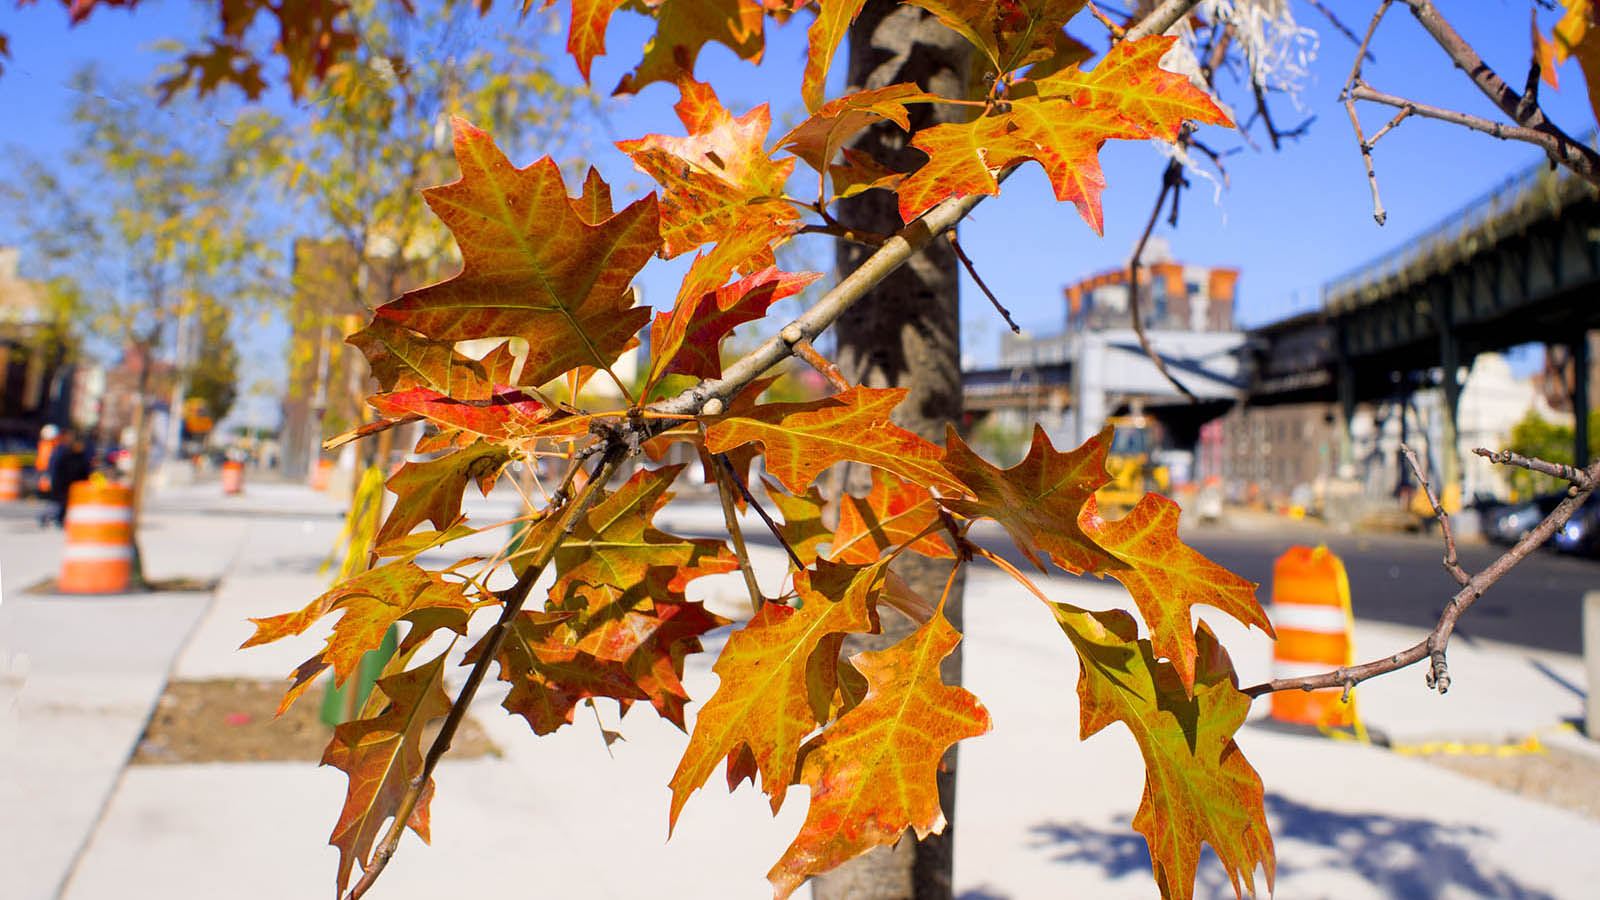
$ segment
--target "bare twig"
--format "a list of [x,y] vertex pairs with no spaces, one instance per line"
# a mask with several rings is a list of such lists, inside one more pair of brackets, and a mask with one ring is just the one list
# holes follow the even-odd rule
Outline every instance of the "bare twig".
[[[1422,641],[1395,654],[1360,665],[1342,668],[1318,675],[1296,678],[1277,679],[1243,689],[1243,693],[1252,697],[1283,690],[1311,690],[1336,687],[1348,688],[1362,681],[1406,667],[1427,658],[1431,664],[1426,677],[1429,686],[1444,694],[1451,683],[1445,653],[1460,615],[1507,573],[1560,529],[1588,498],[1600,480],[1600,459],[1585,469],[1572,471],[1572,491],[1536,527],[1487,567],[1475,575],[1449,600],[1434,630]],[[1493,454],[1483,449],[1480,454],[1504,463],[1549,473],[1560,465],[1509,454]]]
[[1354,103],[1353,91],[1360,81],[1362,65],[1368,54],[1367,49],[1377,28],[1394,0],[1382,0],[1374,14],[1360,46],[1341,94],[1341,98],[1356,136],[1365,168],[1373,201],[1373,216],[1379,226],[1386,222],[1386,214],[1382,203],[1371,154],[1372,144],[1364,137]]
[[[1560,156],[1561,142],[1542,130],[1507,124],[1460,112],[1432,106],[1379,91],[1364,83],[1359,83],[1350,92],[1350,98],[1396,107],[1415,115],[1456,124],[1505,140],[1516,140],[1536,145],[1552,156]],[[1588,174],[1569,165],[1572,170],[1587,178]],[[1600,179],[1590,178],[1600,185]]]
[[606,452],[586,486],[563,511],[555,535],[539,552],[513,585],[502,594],[503,610],[498,622],[485,637],[480,654],[427,753],[421,771],[408,782],[389,829],[364,869],[362,877],[348,892],[345,900],[358,900],[372,886],[391,858],[436,766],[447,750],[491,664],[495,659],[533,587],[565,538],[598,497],[601,488],[615,472],[626,455],[626,444],[614,443]]
[[1012,318],[1010,311],[1001,303],[993,292],[986,284],[978,273],[974,264],[959,244],[955,230],[946,231],[946,238],[960,261],[974,281],[1004,319],[1013,332],[1019,335],[1022,331]]
[[1087,3],[1088,12],[1110,32],[1114,40],[1119,40],[1123,38],[1126,32],[1125,28],[1113,20],[1098,8],[1092,1]]
[[750,491],[748,487],[737,475],[731,462],[725,454],[716,454],[715,459],[725,471],[728,478],[740,492],[746,503],[756,511],[774,537],[785,550],[796,570],[803,570],[807,568],[781,531],[779,527]]
[[841,392],[847,390],[852,386],[837,366],[825,357],[807,340],[802,339],[795,342],[793,347],[795,355],[825,377],[834,389]]
[[719,461],[713,467],[726,526],[728,529],[740,570],[743,576],[750,598],[752,614],[759,613],[764,597],[755,576],[741,528],[731,483],[734,479],[731,466],[725,466],[726,458],[719,453]]
[[1129,302],[1134,329],[1143,350],[1164,378],[1194,403],[1200,403],[1198,397],[1172,375],[1159,355],[1154,350],[1144,330],[1138,290],[1138,275],[1143,252],[1169,192],[1181,187],[1182,164],[1175,159],[1168,163],[1162,178],[1162,187],[1145,228],[1137,245],[1129,264]]
[[1401,448],[1410,468],[1420,485],[1431,506],[1433,513],[1440,523],[1445,549],[1442,565],[1457,583],[1463,586],[1468,584],[1471,577],[1459,564],[1456,545],[1448,513],[1445,511],[1422,471],[1417,456],[1409,446],[1402,444]]
[[1413,107],[1407,106],[1398,113],[1366,142],[1368,148],[1374,147],[1380,139],[1413,113]]
[[1568,464],[1551,462],[1540,459],[1527,457],[1508,450],[1496,452],[1483,448],[1474,448],[1473,453],[1494,463],[1513,466],[1548,475],[1572,483],[1582,489],[1594,486],[1587,471]]
[[1548,119],[1537,103],[1524,104],[1523,100],[1448,23],[1430,0],[1403,0],[1418,21],[1455,63],[1501,111],[1523,128],[1540,135],[1539,139],[1524,137],[1520,133],[1506,133],[1506,137],[1535,143],[1547,150],[1552,159],[1594,184],[1600,185],[1600,153],[1573,139]]
[[1334,27],[1354,43],[1361,45],[1361,56],[1368,61],[1376,62],[1375,56],[1366,49],[1365,42],[1361,41],[1352,30],[1345,25],[1340,19],[1319,0],[1306,0],[1310,5],[1324,15]]

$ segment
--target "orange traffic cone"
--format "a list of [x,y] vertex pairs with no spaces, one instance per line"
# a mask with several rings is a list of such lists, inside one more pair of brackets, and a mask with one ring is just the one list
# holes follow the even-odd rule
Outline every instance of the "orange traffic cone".
[[[1274,653],[1274,678],[1292,678],[1324,673],[1353,663],[1352,618],[1347,575],[1341,561],[1323,545],[1313,549],[1295,545],[1275,562],[1270,618],[1278,636]],[[1271,695],[1271,716],[1281,721],[1317,726],[1345,726],[1353,724],[1352,704],[1342,701],[1342,689],[1331,688],[1312,691],[1286,690]]]
[[107,482],[83,481],[70,485],[64,526],[66,538],[58,587],[62,593],[122,593],[130,587],[132,572],[132,490],[125,486]]

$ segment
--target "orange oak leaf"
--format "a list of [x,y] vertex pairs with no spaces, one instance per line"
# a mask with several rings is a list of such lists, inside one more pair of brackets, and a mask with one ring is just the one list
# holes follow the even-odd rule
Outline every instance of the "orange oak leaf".
[[674,825],[690,794],[704,784],[719,764],[733,757],[741,746],[749,748],[774,812],[779,809],[792,778],[801,742],[825,717],[836,687],[831,676],[819,684],[818,674],[835,672],[838,642],[824,642],[828,636],[870,631],[874,622],[869,607],[881,586],[886,564],[854,567],[820,561],[815,578],[810,570],[796,574],[795,585],[803,601],[798,609],[767,602],[745,626],[730,635],[713,669],[721,679],[718,688],[700,710],[689,743],[669,785],[672,791],[668,828]]
[[[451,702],[443,687],[443,669],[447,652],[417,668],[380,678],[364,712],[373,715],[338,725],[320,763],[338,768],[349,774],[346,800],[329,841],[341,852],[336,885],[341,895],[357,862],[365,869],[370,863],[372,846],[383,825],[395,816],[412,779],[420,777],[423,766],[422,733],[427,724],[450,713]],[[431,777],[406,824],[425,841],[429,842],[429,804],[434,786]]]
[[715,454],[755,441],[765,446],[767,470],[792,493],[801,494],[826,467],[848,459],[886,470],[908,480],[947,491],[961,491],[963,486],[941,465],[939,447],[889,422],[890,413],[906,395],[906,389],[878,389],[856,386],[833,396],[814,401],[760,405],[742,414],[728,414],[708,420],[706,447]]
[[[567,51],[574,59],[585,82],[589,81],[593,58],[605,54],[605,37],[611,16],[626,0],[572,0],[567,45]],[[545,0],[543,8],[547,9],[555,4],[556,0]],[[524,0],[524,11],[530,6],[534,0]]]
[[[648,697],[620,662],[598,659],[592,655],[567,646],[555,632],[570,613],[563,611],[549,612],[523,610],[512,621],[495,661],[499,664],[499,679],[512,685],[501,705],[510,713],[524,717],[535,734],[546,735],[573,721],[575,710],[586,698],[609,697],[624,702]],[[476,663],[484,650],[483,640],[469,649],[463,660],[464,666]]]
[[826,83],[826,77],[832,61],[850,26],[865,4],[865,0],[817,0],[817,17],[808,30],[808,53],[802,81],[801,95],[808,111],[815,113],[822,104]]
[[[624,587],[639,584],[653,567],[669,567],[681,570],[676,577],[685,579],[730,569],[738,564],[722,542],[682,538],[662,532],[650,523],[654,516],[673,496],[667,489],[683,468],[681,464],[653,470],[641,469],[624,484],[598,502],[578,522],[554,554],[558,582],[552,593],[562,597],[567,582]],[[522,559],[551,538],[557,523],[552,518],[533,526],[517,555]]]
[[662,185],[661,233],[665,256],[672,257],[702,245],[736,237],[739,244],[762,248],[796,230],[801,215],[782,196],[794,159],[772,160],[764,146],[772,122],[767,105],[762,105],[735,119],[724,109],[707,87],[678,105],[679,114],[690,134],[685,137],[655,135],[616,144],[632,158],[636,167]]
[[679,639],[694,638],[729,621],[710,612],[700,603],[686,600],[680,590],[670,587],[671,570],[664,567],[652,571],[640,584],[628,586],[590,585],[579,582],[571,582],[561,599],[552,598],[546,612],[566,611],[570,614],[560,624],[558,632],[564,644],[604,660],[626,662],[654,637],[663,639],[668,646]]
[[961,34],[982,51],[996,72],[1005,73],[1047,57],[1055,51],[1055,36],[1061,34],[1066,23],[1082,9],[1085,0],[906,0],[911,4],[928,10],[936,15],[942,23]]
[[939,504],[926,488],[874,469],[871,489],[865,498],[847,494],[841,500],[838,526],[833,537],[829,556],[832,560],[858,564],[872,564],[889,548],[911,541],[910,550],[935,558],[954,558],[954,554],[943,540],[933,535],[924,534],[925,530],[939,521]]
[[773,303],[795,294],[820,277],[821,273],[788,274],[772,266],[729,285],[702,292],[692,285],[693,277],[684,284],[691,293],[680,296],[670,312],[657,314],[652,324],[651,334],[652,366],[649,383],[666,374],[681,374],[704,378],[721,378],[721,343],[738,325],[762,318]]
[[435,460],[423,462],[406,462],[387,482],[387,488],[397,496],[397,501],[377,534],[375,544],[380,546],[405,535],[424,520],[431,521],[438,530],[448,529],[461,515],[462,496],[468,481],[476,481],[483,495],[487,496],[499,473],[510,460],[510,454],[503,446],[478,441],[471,446]]
[[1065,604],[1051,604],[1056,619],[1073,644],[1082,665],[1079,687],[1082,738],[1086,739],[1117,720],[1126,724],[1140,747],[1147,771],[1143,795],[1132,826],[1147,839],[1155,878],[1163,898],[1191,899],[1202,841],[1212,846],[1228,873],[1236,894],[1242,896],[1240,881],[1254,894],[1255,867],[1264,866],[1269,893],[1274,885],[1275,860],[1272,840],[1264,814],[1262,781],[1232,738],[1248,713],[1250,699],[1238,690],[1232,663],[1204,622],[1194,632],[1199,664],[1191,698],[1171,664],[1157,661],[1149,641],[1138,640],[1136,622],[1123,611],[1088,612]]
[[603,369],[614,361],[650,316],[647,307],[634,307],[628,284],[659,245],[659,220],[653,194],[596,224],[589,224],[571,202],[557,165],[548,156],[523,169],[514,168],[485,132],[455,118],[455,153],[463,175],[458,181],[424,191],[428,204],[454,234],[463,258],[463,271],[450,280],[409,292],[377,309],[376,314],[441,342],[515,335],[527,339],[528,350],[519,379],[526,384],[541,384],[580,364]]
[[1041,427],[1035,424],[1031,448],[1022,461],[1008,469],[1000,470],[972,451],[951,427],[947,427],[945,466],[976,499],[940,498],[944,507],[969,518],[989,517],[1002,525],[1025,556],[1041,570],[1046,571],[1037,551],[1047,552],[1055,563],[1073,574],[1113,570],[1127,567],[1096,544],[1079,526],[1079,513],[1093,492],[1110,480],[1104,464],[1113,431],[1109,426],[1075,450],[1064,453],[1056,451]]
[[453,444],[477,434],[492,441],[511,443],[542,437],[581,435],[587,433],[590,421],[586,418],[557,413],[534,396],[519,390],[502,390],[481,401],[460,401],[426,388],[413,388],[409,390],[371,396],[367,402],[388,420],[402,420],[419,417],[427,419],[454,433]]
[[988,712],[971,692],[941,683],[938,663],[957,646],[962,637],[941,613],[905,639],[883,651],[858,653],[851,661],[870,685],[866,698],[802,748],[799,781],[811,787],[810,807],[800,833],[767,875],[780,899],[788,896],[811,875],[827,871],[877,846],[895,844],[910,827],[919,839],[942,831],[947,821],[939,803],[936,776],[943,755],[956,741],[986,733],[993,726]]
[[643,59],[633,71],[623,77],[614,92],[618,94],[637,93],[645,86],[658,81],[674,82],[693,76],[697,55],[707,42],[721,42],[742,59],[759,62],[764,46],[764,10],[755,0],[657,0],[639,7],[657,19],[656,31],[646,46]]
[[452,342],[431,340],[383,318],[374,318],[366,327],[349,336],[345,342],[357,347],[367,358],[373,375],[384,392],[424,388],[461,401],[487,400],[499,385],[509,385],[512,381],[511,373],[515,360],[503,344],[481,360],[472,359],[458,352]]
[[400,560],[375,567],[345,580],[298,611],[264,618],[251,618],[257,630],[240,648],[255,646],[299,634],[331,612],[343,612],[320,655],[333,667],[335,683],[342,685],[355,670],[363,654],[378,648],[389,626],[429,609],[442,608],[470,611],[475,608],[458,583],[445,581],[438,573],[427,571],[408,561]]
[[843,145],[858,132],[880,121],[891,121],[904,130],[909,130],[909,115],[905,104],[938,99],[909,83],[902,83],[849,94],[824,104],[780,140],[779,144],[818,171],[823,171]]
[[1158,63],[1178,39],[1174,36],[1154,35],[1117,44],[1087,74],[1075,66],[1033,81],[1041,97],[1068,97],[1079,107],[1108,109],[1155,137],[1170,141],[1176,139],[1184,122],[1190,120],[1225,126],[1232,124],[1228,117],[1205,92],[1193,85],[1186,76],[1161,69]]
[[1167,498],[1148,492],[1128,514],[1111,522],[1101,518],[1092,494],[1084,504],[1078,520],[1085,533],[1097,544],[1129,567],[1106,572],[1127,587],[1148,627],[1156,656],[1170,660],[1186,690],[1194,687],[1196,650],[1191,623],[1190,606],[1201,604],[1212,606],[1276,638],[1270,621],[1256,599],[1256,584],[1237,576],[1183,543],[1178,537],[1179,505]]
[[610,187],[603,179],[597,169],[591,166],[587,172],[581,194],[569,201],[574,210],[584,222],[590,225],[597,225],[613,216],[614,212]]
[[943,199],[977,194],[997,195],[999,188],[993,172],[1017,162],[1033,158],[1045,168],[1058,200],[1074,202],[1083,218],[1099,234],[1104,230],[1100,196],[1106,184],[1097,158],[1100,147],[1109,139],[1145,139],[1148,134],[1110,109],[1081,107],[1059,99],[1019,98],[1002,114],[982,117],[967,123],[948,123],[919,131],[912,143],[929,154],[929,162],[906,178],[899,190],[901,214],[908,222]]
[[809,566],[819,558],[819,545],[833,541],[833,533],[823,522],[822,516],[827,503],[815,485],[802,495],[789,494],[768,479],[763,478],[763,484],[767,494],[784,519],[778,530],[803,565]]
[[896,190],[907,176],[879,164],[868,154],[849,148],[842,150],[843,163],[829,165],[828,173],[831,178],[835,197],[840,199],[852,197],[872,189]]

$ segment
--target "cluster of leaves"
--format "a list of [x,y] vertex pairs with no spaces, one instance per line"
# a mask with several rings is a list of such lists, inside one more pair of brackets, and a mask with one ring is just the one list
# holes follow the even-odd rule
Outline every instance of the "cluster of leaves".
[[[992,73],[979,97],[942,98],[903,83],[823,101],[825,69],[862,0],[818,3],[804,92],[811,117],[774,142],[766,106],[734,116],[692,72],[700,46],[716,39],[748,58],[760,53],[763,14],[789,15],[802,4],[745,0],[664,0],[646,5],[659,29],[624,90],[663,80],[678,85],[684,136],[653,135],[619,145],[662,188],[619,209],[593,169],[574,196],[549,157],[517,169],[483,130],[455,121],[459,180],[424,193],[461,248],[461,274],[387,302],[351,341],[367,355],[379,385],[377,429],[422,418],[432,426],[416,450],[434,458],[408,463],[388,481],[397,501],[375,538],[375,563],[297,611],[260,620],[248,646],[285,638],[337,613],[327,645],[294,672],[286,706],[326,669],[342,684],[392,625],[406,633],[361,718],[339,728],[323,760],[350,773],[349,790],[334,833],[341,891],[358,863],[370,884],[406,825],[427,838],[431,766],[489,666],[510,686],[503,705],[542,735],[572,722],[578,705],[609,697],[625,711],[640,701],[687,730],[684,662],[706,632],[728,624],[685,594],[692,580],[749,564],[721,540],[677,538],[652,524],[683,466],[642,467],[613,489],[610,477],[636,452],[658,460],[675,444],[690,444],[724,490],[748,487],[751,460],[761,455],[792,563],[781,597],[752,596],[755,616],[732,632],[714,667],[721,684],[700,708],[671,786],[670,822],[721,766],[731,788],[750,778],[779,809],[793,783],[811,789],[803,829],[768,874],[778,894],[871,848],[944,828],[934,777],[948,747],[991,728],[988,713],[972,693],[941,683],[938,664],[962,639],[937,602],[914,594],[889,566],[905,552],[956,561],[990,558],[1045,601],[1079,659],[1083,736],[1120,721],[1135,735],[1150,772],[1134,826],[1148,839],[1163,896],[1191,897],[1201,842],[1213,845],[1237,887],[1274,868],[1259,779],[1231,739],[1249,707],[1226,656],[1205,624],[1191,628],[1191,607],[1205,603],[1271,633],[1251,584],[1216,566],[1177,539],[1177,504],[1151,494],[1119,520],[1102,519],[1092,496],[1105,483],[1110,430],[1065,453],[1036,430],[1029,455],[1009,470],[987,463],[951,429],[942,447],[889,421],[906,392],[846,385],[818,401],[762,402],[769,381],[722,367],[722,339],[818,276],[777,270],[772,249],[815,218],[826,232],[833,200],[869,189],[894,190],[908,224],[951,198],[997,193],[999,172],[1033,159],[1097,232],[1101,227],[1098,149],[1107,139],[1174,139],[1187,121],[1228,122],[1205,93],[1157,65],[1173,38],[1125,39],[1086,72],[1083,48],[1063,30],[1082,0],[987,3],[915,1],[971,40]],[[487,490],[511,463],[554,454],[568,460],[565,478],[501,554],[429,572],[418,554],[475,533],[460,512],[468,483]],[[1142,639],[1130,614],[1050,603],[1025,575],[965,538],[979,519],[999,522],[1035,566],[1119,580],[1150,630]],[[928,162],[905,173],[841,149],[853,133],[882,120],[907,125],[907,103],[968,103],[976,115],[914,136]],[[628,286],[649,259],[697,252],[672,307],[651,317]],[[583,68],[600,50],[614,0],[575,0],[571,44]],[[815,482],[824,469],[849,462],[874,469],[871,491],[840,499],[833,529]],[[845,635],[877,632],[882,615],[910,615],[920,627],[888,649],[839,659]],[[498,614],[498,624],[458,659],[473,672],[453,703],[442,688],[458,639],[475,613]],[[609,369],[650,325],[648,375],[636,396]],[[597,376],[614,380],[626,408],[596,411],[577,406],[578,386]],[[817,171],[819,195],[803,202],[784,193],[797,159]],[[479,359],[462,354],[458,341],[507,340]],[[446,734],[424,757],[422,728],[442,717]],[[542,601],[523,608],[537,580],[554,569]],[[517,576],[510,588],[487,586],[502,565]],[[550,384],[566,382],[570,403],[552,400]]]

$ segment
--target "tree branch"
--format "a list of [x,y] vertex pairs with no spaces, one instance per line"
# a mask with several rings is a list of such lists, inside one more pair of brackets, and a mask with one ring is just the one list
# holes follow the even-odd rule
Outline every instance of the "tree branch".
[[1594,184],[1600,185],[1600,154],[1572,138],[1548,119],[1537,103],[1527,104],[1448,23],[1430,0],[1403,0],[1417,20],[1446,52],[1458,68],[1464,71],[1488,98],[1519,126],[1539,135],[1538,139],[1512,134],[1504,136],[1534,143],[1546,149],[1554,160]]
[[970,276],[1000,314],[1014,333],[1021,334],[1022,330],[1014,321],[1009,310],[1003,305],[977,272],[974,264],[958,243],[956,232],[952,230],[946,233],[947,240]]
[[1409,446],[1402,444],[1401,450],[1430,504],[1435,516],[1440,522],[1446,551],[1441,564],[1457,583],[1463,586],[1468,584],[1471,576],[1459,565],[1457,550],[1449,517],[1434,493],[1426,477],[1423,473],[1416,455]]
[[739,521],[731,483],[733,476],[731,468],[724,465],[725,456],[718,454],[716,463],[713,467],[724,517],[734,549],[737,560],[749,594],[752,614],[759,613],[764,597],[754,574]]
[[[1571,471],[1572,492],[1536,527],[1487,567],[1475,575],[1450,599],[1433,631],[1422,641],[1393,655],[1359,665],[1308,677],[1277,679],[1242,689],[1250,698],[1282,690],[1309,690],[1337,687],[1349,688],[1362,681],[1409,666],[1425,658],[1432,662],[1426,679],[1429,687],[1445,694],[1450,684],[1446,655],[1449,641],[1460,615],[1507,573],[1562,527],[1588,498],[1600,479],[1600,459],[1585,469]],[[1493,460],[1551,474],[1559,465],[1506,453],[1496,454],[1481,449],[1476,452]]]
[[725,472],[730,481],[738,488],[747,504],[755,510],[779,544],[783,547],[798,572],[807,568],[781,531],[778,526],[753,495],[746,484],[738,478],[732,463],[725,454],[715,454],[715,459]]
[[1359,48],[1346,82],[1341,92],[1341,98],[1356,136],[1365,167],[1373,202],[1373,215],[1377,225],[1382,226],[1386,220],[1386,213],[1383,207],[1371,155],[1372,144],[1364,136],[1354,104],[1353,91],[1360,80],[1362,66],[1368,55],[1367,49],[1377,28],[1394,0],[1383,0],[1375,12]]
[[1129,291],[1129,303],[1134,330],[1143,350],[1163,377],[1192,402],[1199,403],[1199,399],[1170,373],[1161,357],[1154,350],[1144,330],[1138,292],[1138,276],[1142,255],[1169,192],[1182,187],[1182,164],[1175,159],[1169,162],[1163,174],[1161,190],[1142,235],[1130,260],[1128,281]]

